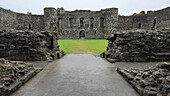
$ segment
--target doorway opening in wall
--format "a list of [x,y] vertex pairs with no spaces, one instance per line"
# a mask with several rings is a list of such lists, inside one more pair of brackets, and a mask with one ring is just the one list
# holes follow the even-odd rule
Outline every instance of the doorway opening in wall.
[[80,30],[79,37],[80,39],[84,39],[85,37],[85,31],[83,29],[81,32]]

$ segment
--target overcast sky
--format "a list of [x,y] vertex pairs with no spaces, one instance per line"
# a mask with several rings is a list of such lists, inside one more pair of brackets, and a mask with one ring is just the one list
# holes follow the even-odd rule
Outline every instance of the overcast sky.
[[130,15],[134,13],[138,13],[143,10],[147,11],[150,10],[156,10],[161,9],[166,7],[170,7],[170,0],[0,0],[0,7],[7,9],[9,9],[13,11],[18,12],[24,13],[31,12],[34,14],[43,14],[43,8],[46,7],[56,7],[54,8],[60,7],[64,7],[65,10],[71,11],[77,9],[83,9],[94,10],[94,11],[106,8],[114,7],[119,8],[119,14],[124,15]]

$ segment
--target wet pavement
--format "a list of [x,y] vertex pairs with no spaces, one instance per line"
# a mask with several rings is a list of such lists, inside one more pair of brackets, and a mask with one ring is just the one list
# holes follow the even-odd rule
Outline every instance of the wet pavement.
[[116,72],[115,64],[111,64],[104,59],[97,56],[95,56],[91,54],[68,54],[70,55],[66,55],[62,58],[53,62],[45,67],[45,69],[32,79],[16,92],[11,96],[139,96],[131,86]]

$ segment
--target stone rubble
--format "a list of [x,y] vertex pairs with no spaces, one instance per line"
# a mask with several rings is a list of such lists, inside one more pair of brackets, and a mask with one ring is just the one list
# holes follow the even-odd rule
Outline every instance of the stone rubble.
[[22,61],[13,61],[5,60],[4,58],[0,58],[0,96],[8,96],[18,89],[20,87],[35,75],[43,69],[39,68],[34,68],[32,64],[30,63],[26,63]]
[[140,95],[141,96],[170,96],[170,63],[161,63],[163,64],[158,64],[154,66],[150,67],[147,69],[129,69],[117,68],[117,72],[121,74],[129,83]]
[[58,38],[57,39],[57,34],[53,32],[41,31],[42,32],[36,31],[31,31],[27,30],[23,31],[19,30],[0,30],[0,58],[4,58],[10,60],[28,61],[38,61],[51,60],[59,58],[64,55],[64,51],[59,50],[59,46],[57,42]]
[[108,42],[107,50],[100,55],[106,59],[111,62],[120,61],[126,61],[130,62],[139,61],[143,62],[146,61],[169,61],[170,59],[170,30],[160,31],[147,31],[143,30],[133,31],[132,30],[129,32],[120,32],[114,33],[112,37],[107,38]]

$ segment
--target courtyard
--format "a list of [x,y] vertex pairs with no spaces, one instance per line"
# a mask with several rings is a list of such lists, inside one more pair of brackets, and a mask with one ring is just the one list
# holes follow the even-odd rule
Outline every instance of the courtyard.
[[103,39],[59,39],[58,42],[60,46],[60,49],[65,51],[67,55],[68,54],[97,54],[101,53],[106,50],[107,44],[108,41]]
[[165,0],[156,0],[153,5],[153,0],[141,0],[141,2],[134,0],[129,1],[119,0],[119,2],[114,0],[106,2],[94,1],[87,0],[83,1],[68,1],[63,0],[60,2],[54,0],[49,2],[38,0],[34,1],[28,0],[29,2],[21,0],[15,1],[17,0],[0,0],[0,96],[170,96],[170,10],[169,1]]

